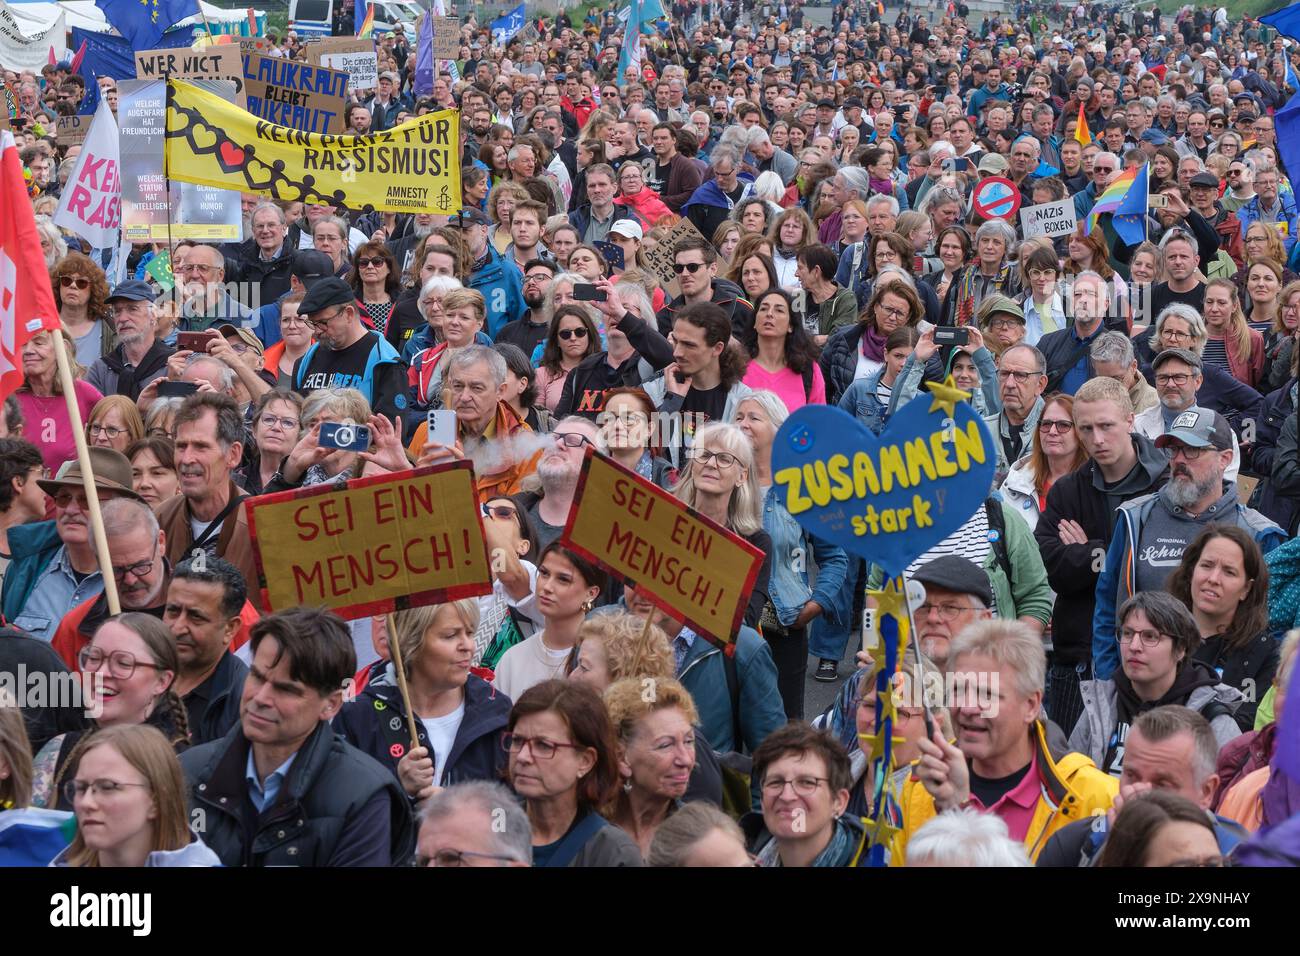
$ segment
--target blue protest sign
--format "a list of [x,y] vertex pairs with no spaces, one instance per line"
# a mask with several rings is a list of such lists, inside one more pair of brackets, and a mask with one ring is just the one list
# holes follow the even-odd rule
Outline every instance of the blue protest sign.
[[494,44],[502,45],[507,43],[524,27],[526,4],[521,2],[517,7],[491,23],[490,30]]
[[806,531],[882,567],[889,578],[901,575],[910,562],[957,529],[973,514],[990,492],[996,466],[996,449],[986,425],[950,383],[930,386],[935,393],[919,396],[898,410],[878,437],[855,418],[833,406],[805,405],[790,416],[775,437],[772,458],[773,479],[782,490],[786,508]]

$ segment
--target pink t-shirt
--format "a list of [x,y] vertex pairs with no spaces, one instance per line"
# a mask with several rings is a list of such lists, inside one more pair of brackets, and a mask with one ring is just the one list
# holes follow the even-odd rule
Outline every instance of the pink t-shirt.
[[1021,842],[1025,841],[1035,814],[1042,785],[1037,772],[1037,753],[1035,753],[1028,770],[1018,785],[1013,789],[1005,794],[990,807],[984,807],[979,799],[972,795],[971,805],[982,812],[990,812],[1001,818],[1006,825],[1011,839]]
[[[19,392],[15,396],[21,409],[24,421],[23,437],[40,449],[46,466],[52,477],[64,462],[76,458],[75,442],[65,396],[38,397],[29,392]],[[103,398],[100,392],[88,383],[79,380],[74,382],[74,391],[83,424],[87,421],[95,404]]]
[[765,389],[775,392],[784,402],[791,413],[806,404],[826,404],[825,383],[819,367],[815,362],[812,367],[812,383],[807,399],[805,395],[803,377],[788,368],[773,373],[766,370],[755,361],[751,361],[742,380],[744,384],[755,390]]

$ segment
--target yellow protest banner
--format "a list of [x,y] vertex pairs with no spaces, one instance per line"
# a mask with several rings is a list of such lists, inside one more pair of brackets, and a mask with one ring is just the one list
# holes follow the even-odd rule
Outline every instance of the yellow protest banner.
[[301,605],[326,607],[347,619],[490,593],[491,577],[472,467],[468,461],[430,468],[354,480],[343,487],[309,488],[249,499],[245,504],[265,606],[277,610]]
[[353,210],[451,214],[461,208],[459,112],[449,109],[427,114],[392,129],[363,136],[310,133],[269,123],[185,81],[168,81],[165,157],[168,176],[174,180],[269,196],[273,199],[337,205]]
[[658,607],[699,634],[723,644],[730,644],[738,630],[764,558],[761,551],[740,537],[694,511],[676,497],[588,447],[583,470],[561,541],[568,547],[648,595]]

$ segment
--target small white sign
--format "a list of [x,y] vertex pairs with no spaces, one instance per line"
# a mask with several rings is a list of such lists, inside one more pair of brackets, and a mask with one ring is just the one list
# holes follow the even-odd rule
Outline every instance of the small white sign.
[[1051,238],[1070,234],[1075,231],[1077,223],[1073,201],[1068,197],[1058,201],[1022,208],[1019,213],[1024,238],[1044,237]]

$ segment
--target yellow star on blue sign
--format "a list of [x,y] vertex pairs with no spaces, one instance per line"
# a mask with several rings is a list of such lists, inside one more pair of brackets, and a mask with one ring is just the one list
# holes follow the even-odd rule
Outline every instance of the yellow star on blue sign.
[[956,387],[954,378],[950,373],[944,382],[927,382],[926,386],[931,392],[933,396],[929,412],[939,410],[943,412],[949,417],[955,416],[955,403],[959,401],[968,401],[971,397],[971,392]]

